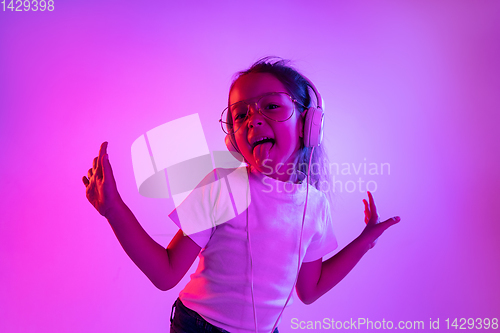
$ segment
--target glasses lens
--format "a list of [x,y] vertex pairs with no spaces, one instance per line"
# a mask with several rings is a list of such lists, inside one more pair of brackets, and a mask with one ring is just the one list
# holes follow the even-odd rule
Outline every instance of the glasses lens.
[[[292,115],[294,111],[294,103],[291,97],[286,93],[271,93],[260,97],[257,101],[258,108],[261,114],[270,119],[279,122],[288,120]],[[221,124],[223,131],[227,134],[232,134],[238,131],[241,127],[246,122],[248,113],[252,104],[255,108],[255,102],[240,101],[234,104],[224,110],[221,116]]]
[[262,113],[267,117],[275,121],[284,121],[289,119],[293,113],[294,109],[294,105],[292,99],[288,94],[284,93],[273,93],[271,94],[265,95],[258,100],[258,106]]
[[227,134],[234,134],[240,127],[244,121],[247,113],[243,113],[240,109],[239,117],[237,113],[237,115],[236,119],[233,119],[232,113],[231,113],[229,108],[226,108],[223,112],[221,116],[221,124],[223,131]]

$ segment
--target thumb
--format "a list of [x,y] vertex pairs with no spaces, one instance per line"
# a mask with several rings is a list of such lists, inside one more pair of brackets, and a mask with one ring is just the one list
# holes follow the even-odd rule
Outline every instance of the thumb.
[[395,216],[395,217],[389,219],[383,222],[379,223],[384,225],[384,230],[385,230],[391,226],[398,223],[400,221],[400,217],[399,216]]

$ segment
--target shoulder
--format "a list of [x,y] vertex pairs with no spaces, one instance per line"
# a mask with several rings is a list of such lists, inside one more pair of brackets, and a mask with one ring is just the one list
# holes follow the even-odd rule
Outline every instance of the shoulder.
[[318,189],[311,185],[309,185],[308,205],[314,206],[316,209],[321,210],[330,210],[330,204],[326,194],[322,191],[318,190]]

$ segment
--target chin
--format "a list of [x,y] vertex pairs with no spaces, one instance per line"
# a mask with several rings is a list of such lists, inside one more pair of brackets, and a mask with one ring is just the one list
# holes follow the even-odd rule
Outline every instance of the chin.
[[275,169],[275,165],[273,164],[271,159],[267,159],[269,160],[263,160],[265,161],[261,164],[257,164],[255,161],[252,165],[253,166],[261,173],[267,176],[271,176],[273,174]]

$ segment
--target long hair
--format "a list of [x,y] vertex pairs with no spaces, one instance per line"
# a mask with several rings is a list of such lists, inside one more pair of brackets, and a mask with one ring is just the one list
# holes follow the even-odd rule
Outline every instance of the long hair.
[[[278,79],[284,86],[289,94],[297,101],[296,105],[296,109],[299,113],[303,113],[306,109],[302,105],[310,107],[315,105],[313,104],[310,91],[313,91],[313,88],[305,77],[290,65],[290,61],[277,57],[264,57],[255,62],[249,69],[235,73],[229,92],[230,94],[236,82],[241,77],[253,73],[267,73],[272,75]],[[333,179],[330,172],[328,156],[324,147],[323,141],[319,146],[314,148],[314,152],[311,161],[310,184],[324,193],[331,204],[333,197]],[[295,162],[295,170],[307,174],[311,149],[310,147],[305,147],[302,140]]]

